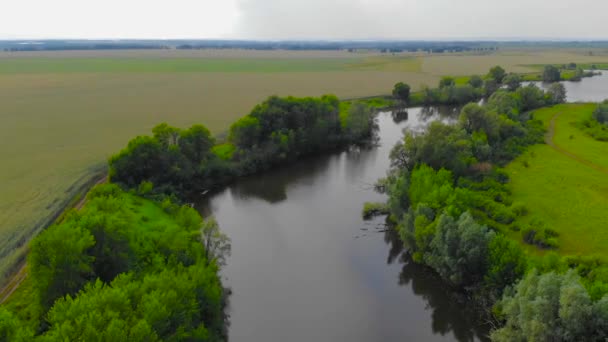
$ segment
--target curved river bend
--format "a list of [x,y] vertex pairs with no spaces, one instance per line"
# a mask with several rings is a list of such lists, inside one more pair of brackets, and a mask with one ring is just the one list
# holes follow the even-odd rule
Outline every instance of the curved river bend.
[[[384,201],[385,197],[373,191],[372,185],[377,179],[384,176],[389,166],[389,151],[401,138],[403,128],[422,129],[433,120],[455,120],[456,111],[448,109],[442,111],[410,107],[407,118],[394,117],[389,113],[379,113],[378,120],[380,141],[378,147],[362,150],[353,150],[304,160],[280,169],[240,180],[228,188],[204,198],[199,205],[201,212],[215,216],[221,228],[232,240],[232,255],[222,273],[226,285],[233,289],[229,309],[231,325],[228,332],[232,341],[477,341],[487,334],[487,327],[477,324],[464,303],[456,302],[438,278],[423,268],[409,261],[403,254],[400,242],[393,232],[386,229],[383,219],[363,221],[360,213],[366,201]],[[585,79],[580,83],[565,82],[569,101],[600,101],[608,97],[608,72],[603,75]]]
[[373,191],[372,185],[379,178],[384,176],[389,166],[389,151],[401,137],[403,128],[423,129],[428,122],[441,118],[449,120],[455,112],[449,110],[439,113],[435,110],[410,108],[407,120],[396,123],[391,113],[379,113],[378,120],[380,141],[378,147],[310,158],[276,170],[241,180],[201,203],[201,211],[215,215],[221,228],[232,240],[232,254],[223,272],[226,285],[232,288],[229,311],[231,324],[229,331],[231,341],[364,341],[381,340],[438,341],[475,341],[476,332],[461,304],[453,302],[440,280],[423,268],[408,261],[402,254],[401,241],[384,226],[384,218],[365,222],[361,218],[361,210],[365,201],[384,201],[385,197]]

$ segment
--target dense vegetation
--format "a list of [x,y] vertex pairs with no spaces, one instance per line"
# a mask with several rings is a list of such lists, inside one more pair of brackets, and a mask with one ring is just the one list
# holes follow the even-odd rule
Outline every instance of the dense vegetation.
[[608,99],[602,103],[598,104],[597,108],[593,111],[592,117],[584,119],[584,120],[578,123],[578,127],[595,139],[601,141],[608,141]]
[[326,96],[319,98],[270,97],[263,103],[255,107],[250,114],[231,125],[227,141],[218,144],[203,125],[196,125],[184,131],[161,123],[153,129],[153,136],[141,136],[130,141],[126,149],[110,159],[110,179],[126,188],[134,189],[147,182],[154,184],[154,192],[185,194],[203,191],[225,183],[234,177],[256,173],[278,164],[292,161],[309,154],[332,149],[371,138],[373,130],[373,110],[369,105],[359,102],[341,104],[335,96]]
[[228,243],[218,230],[214,220],[203,221],[198,213],[190,207],[173,204],[169,199],[156,203],[122,191],[116,184],[99,185],[89,193],[87,205],[79,212],[71,212],[63,222],[47,229],[32,241],[28,264],[31,272],[28,281],[34,288],[32,302],[12,312],[4,308],[0,309],[0,340],[27,341],[35,338],[45,341],[84,340],[127,341],[180,340],[206,340],[213,341],[225,339],[225,320],[224,316],[225,294],[217,272]]
[[[532,85],[521,87],[497,67],[489,73],[507,85],[506,89],[498,90],[489,97],[485,105],[469,104],[462,109],[458,125],[449,125],[438,122],[431,123],[425,133],[406,132],[404,139],[391,152],[392,168],[386,178],[379,181],[378,188],[389,194],[390,217],[414,260],[432,268],[444,279],[455,287],[473,294],[480,306],[488,307],[502,298],[494,309],[497,321],[506,325],[492,334],[495,341],[544,340],[567,341],[603,341],[607,333],[608,268],[594,259],[562,258],[550,253],[545,258],[529,257],[517,242],[509,236],[518,231],[523,241],[547,249],[557,248],[556,232],[543,222],[533,221],[527,226],[516,226],[517,218],[529,214],[525,204],[512,201],[508,185],[508,176],[500,167],[510,162],[533,144],[542,142],[544,129],[541,121],[535,120],[531,110],[563,102],[566,90],[557,82],[546,93]],[[444,87],[452,87],[452,82],[442,81]]]

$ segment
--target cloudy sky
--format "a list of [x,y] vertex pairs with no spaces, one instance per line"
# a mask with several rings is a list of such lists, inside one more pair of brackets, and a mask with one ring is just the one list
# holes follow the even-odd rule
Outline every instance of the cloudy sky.
[[479,39],[490,38],[608,39],[608,1],[600,0],[361,0],[52,0],[1,0],[0,5],[0,39],[15,38],[225,38],[252,39]]

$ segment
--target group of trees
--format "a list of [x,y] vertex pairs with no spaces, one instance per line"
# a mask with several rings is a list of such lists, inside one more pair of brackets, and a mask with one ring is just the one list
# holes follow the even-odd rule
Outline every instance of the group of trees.
[[328,95],[320,98],[271,97],[253,109],[251,113],[234,123],[230,128],[228,140],[219,145],[203,125],[195,125],[185,131],[163,124],[153,128],[153,136],[141,136],[132,140],[125,149],[110,159],[110,180],[128,188],[136,188],[143,182],[152,182],[156,192],[183,194],[202,191],[225,183],[233,177],[255,173],[277,164],[292,161],[305,155],[368,139],[373,134],[374,120],[372,108],[359,102],[341,104],[337,97]]
[[124,192],[115,184],[99,185],[89,193],[87,204],[80,212],[71,212],[63,222],[47,229],[32,241],[28,263],[35,296],[32,300],[38,308],[40,322],[36,325],[25,324],[13,313],[0,308],[0,315],[7,318],[0,321],[0,340],[29,341],[35,337],[45,341],[86,340],[139,341],[168,340],[221,340],[225,338],[225,295],[218,273],[218,267],[229,244],[212,219],[204,222],[194,209],[174,204],[167,198],[161,206]]
[[560,274],[553,272],[540,274],[534,269],[511,291],[505,295],[504,299],[499,304],[501,317],[507,324],[493,333],[491,338],[495,341],[604,341],[608,338],[608,295],[597,301],[593,301],[576,272],[571,270],[564,274]]
[[[542,142],[544,130],[541,122],[533,119],[532,109],[563,102],[566,98],[564,86],[556,82],[546,93],[534,85],[521,87],[517,78],[504,72],[501,68],[493,68],[489,75],[495,82],[505,84],[505,88],[495,91],[483,106],[473,103],[462,107],[459,123],[451,125],[433,121],[424,133],[406,132],[404,139],[391,152],[392,167],[389,175],[378,184],[378,188],[389,194],[388,206],[391,219],[396,222],[398,232],[415,261],[431,267],[446,281],[459,288],[468,289],[484,299],[480,303],[493,303],[535,265],[530,261],[517,242],[504,235],[505,230],[520,230],[513,225],[517,217],[527,215],[525,205],[511,201],[507,174],[499,168],[521,154],[529,145]],[[579,313],[557,292],[550,292],[551,297],[508,292],[496,311],[507,326],[492,336],[497,341],[525,340],[536,333],[563,338],[546,339],[540,337],[536,340],[604,340],[606,319],[601,319],[602,324],[593,323],[589,312],[603,311],[608,295],[608,276],[594,282],[594,296],[590,295],[580,281],[575,296],[582,306]],[[522,232],[526,235],[535,230],[533,241],[552,230],[533,227]],[[540,300],[555,302],[556,311],[546,313],[545,305],[537,306]],[[588,322],[582,330],[567,321]],[[589,275],[589,267],[580,267],[580,274]],[[523,288],[527,282],[536,282],[526,277],[518,287]],[[543,248],[552,248],[555,244],[542,241]],[[562,325],[545,325],[549,321],[555,321]],[[580,265],[580,261],[570,261],[568,265]],[[452,86],[450,82],[443,81],[445,87]]]
[[[501,66],[495,66],[483,77],[475,75],[470,77],[465,84],[458,84],[455,78],[451,77],[442,77],[437,88],[431,88],[423,86],[420,92],[412,94],[410,86],[401,82],[395,84],[392,94],[394,98],[410,105],[464,105],[470,102],[479,100],[483,97],[489,98],[495,93],[502,89],[512,92],[519,90],[523,81],[520,75],[513,73],[507,73]],[[523,110],[534,108],[547,104],[560,103],[565,100],[565,91],[564,86],[558,83],[552,85],[546,95],[546,98],[541,99],[543,95],[542,91],[533,85],[525,87],[517,95],[525,102]],[[540,103],[528,103],[535,99],[539,99]],[[546,71],[547,75],[552,73]],[[559,80],[559,74],[556,79]]]
[[577,124],[579,128],[583,130],[586,134],[599,141],[608,141],[608,100],[605,100],[597,106],[590,117],[583,120]]
[[360,141],[371,137],[373,125],[373,110],[362,103],[347,104],[341,105],[337,97],[328,95],[320,98],[271,97],[261,104],[256,106],[250,114],[234,123],[230,129],[229,140],[236,148],[234,159],[243,173],[253,173],[276,164],[294,160],[305,155],[325,150],[330,150],[343,145]]

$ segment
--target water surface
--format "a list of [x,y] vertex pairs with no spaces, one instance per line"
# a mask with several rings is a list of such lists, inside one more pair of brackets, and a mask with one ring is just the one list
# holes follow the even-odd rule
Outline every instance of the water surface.
[[307,159],[277,170],[243,179],[201,203],[202,211],[215,215],[221,228],[232,240],[232,254],[223,273],[225,284],[233,289],[229,311],[231,316],[230,341],[473,341],[485,331],[470,322],[466,303],[457,303],[439,279],[423,267],[412,263],[403,256],[401,244],[393,231],[387,229],[382,218],[366,222],[361,219],[361,210],[365,201],[384,201],[385,197],[373,191],[372,184],[385,174],[389,166],[388,152],[402,136],[403,127],[420,130],[429,122],[436,119],[453,120],[456,111],[410,108],[407,115],[378,114],[380,146],[367,149],[353,149],[340,153]]
[[[600,102],[608,99],[608,71],[600,71],[601,75],[585,78],[578,82],[565,81],[561,82],[565,86],[567,93],[567,102]],[[532,82],[538,85],[542,89],[546,90],[549,88],[550,84],[539,82]]]

